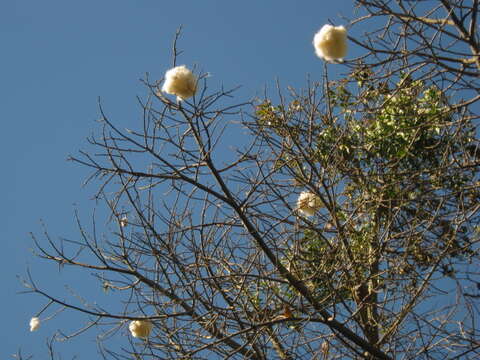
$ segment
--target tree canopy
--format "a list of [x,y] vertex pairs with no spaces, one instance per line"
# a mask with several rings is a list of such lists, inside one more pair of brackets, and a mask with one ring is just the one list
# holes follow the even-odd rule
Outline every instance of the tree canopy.
[[[132,333],[130,350],[105,348],[100,340],[100,352],[106,359],[214,359],[474,359],[480,355],[479,326],[480,275],[478,266],[480,197],[478,123],[480,45],[477,29],[478,0],[400,1],[356,0],[357,18],[345,20],[349,42],[362,49],[359,58],[346,57],[342,63],[324,62],[322,79],[308,82],[304,89],[278,88],[278,94],[245,101],[236,100],[234,90],[210,89],[205,74],[196,73],[196,88],[190,75],[189,99],[176,100],[161,92],[163,80],[143,79],[150,96],[140,100],[144,122],[134,129],[120,129],[99,103],[103,128],[88,140],[95,150],[91,153],[81,152],[70,159],[92,171],[89,181],[98,185],[96,197],[107,205],[117,229],[100,235],[97,227],[89,233],[79,219],[79,239],[71,240],[34,236],[38,256],[62,266],[74,266],[94,275],[103,289],[112,292],[112,309],[67,301],[52,295],[29,274],[24,284],[34,293],[42,295],[55,305],[85,314],[85,330],[109,332],[130,327]],[[177,34],[173,50],[173,66],[178,65]],[[362,27],[371,29],[357,38],[352,30]],[[330,68],[339,67],[344,75],[332,78]],[[234,144],[232,134],[243,133]]]

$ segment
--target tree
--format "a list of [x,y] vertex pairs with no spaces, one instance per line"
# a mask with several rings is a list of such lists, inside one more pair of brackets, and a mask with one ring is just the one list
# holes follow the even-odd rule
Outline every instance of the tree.
[[[161,83],[144,79],[151,96],[143,102],[143,126],[136,130],[120,130],[99,105],[103,124],[100,134],[88,140],[96,148],[95,155],[83,152],[71,159],[93,171],[90,180],[98,182],[97,198],[105,201],[118,228],[104,237],[88,233],[79,220],[80,240],[34,239],[39,255],[47,260],[95,272],[103,289],[115,291],[115,297],[124,303],[123,312],[75,305],[48,294],[30,275],[25,284],[31,291],[72,310],[85,313],[95,325],[110,329],[125,326],[126,321],[146,321],[154,327],[133,340],[131,351],[101,350],[105,358],[156,358],[341,359],[416,359],[477,358],[480,352],[477,324],[480,281],[478,267],[480,190],[478,172],[480,154],[477,131],[480,63],[477,27],[478,1],[443,0],[422,2],[358,0],[359,18],[350,21],[351,27],[382,19],[386,24],[351,41],[365,49],[365,55],[338,65],[326,65],[322,83],[309,83],[305,90],[279,91],[279,99],[265,98],[237,104],[231,98],[233,91],[211,92],[203,75],[193,101],[174,102],[160,91]],[[249,141],[232,151],[224,133],[247,129]],[[328,67],[342,66],[349,71],[342,79],[329,80]],[[178,33],[173,46],[176,65]]]

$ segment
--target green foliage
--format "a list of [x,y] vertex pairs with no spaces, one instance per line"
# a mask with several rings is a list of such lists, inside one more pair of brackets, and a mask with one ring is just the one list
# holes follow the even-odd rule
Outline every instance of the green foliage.
[[429,166],[438,164],[437,154],[441,151],[442,142],[448,142],[448,134],[446,130],[451,119],[451,112],[441,91],[434,86],[426,87],[422,81],[411,81],[408,76],[404,76],[395,86],[392,90],[388,90],[384,83],[374,86],[360,81],[359,95],[355,96],[346,89],[348,83],[344,81],[329,90],[329,95],[333,105],[344,119],[343,123],[326,129],[320,134],[319,143],[319,155],[324,157],[328,155],[332,147],[332,142],[337,142],[338,132],[345,134],[337,146],[340,150],[354,157],[364,166],[371,166],[375,163],[397,163],[399,168],[407,170],[416,168],[420,165]]

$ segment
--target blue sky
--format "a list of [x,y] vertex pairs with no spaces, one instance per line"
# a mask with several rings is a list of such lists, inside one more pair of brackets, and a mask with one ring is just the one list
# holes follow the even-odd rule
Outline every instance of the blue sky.
[[[353,8],[352,0],[321,1],[315,0],[292,1],[288,0],[235,1],[90,0],[79,1],[59,0],[4,0],[0,4],[0,117],[2,125],[0,151],[2,163],[0,215],[2,226],[1,278],[3,285],[1,314],[4,326],[0,327],[0,359],[8,359],[21,348],[23,354],[34,354],[36,359],[45,359],[47,355],[45,340],[60,328],[74,328],[75,318],[64,314],[44,323],[38,332],[29,333],[28,321],[46,302],[36,295],[18,295],[23,289],[16,276],[24,276],[28,267],[41,285],[58,294],[64,292],[63,284],[68,283],[80,291],[90,278],[70,270],[59,272],[56,267],[38,261],[28,250],[33,246],[28,232],[41,235],[40,219],[44,221],[53,236],[78,237],[73,217],[75,208],[87,222],[96,204],[91,199],[95,186],[81,187],[82,182],[89,174],[88,170],[66,161],[68,155],[86,147],[86,137],[99,128],[97,98],[101,97],[106,111],[114,122],[134,126],[141,116],[135,96],[147,93],[138,80],[148,71],[152,79],[160,79],[171,63],[171,43],[176,29],[183,24],[184,30],[179,45],[184,52],[178,62],[210,72],[209,86],[243,87],[237,94],[239,103],[263,92],[264,87],[273,91],[277,77],[283,86],[303,87],[307,76],[320,80],[323,63],[315,56],[311,43],[314,33],[329,20],[341,25],[339,14],[350,16]],[[57,346],[66,359],[78,354],[80,359],[98,358],[94,329],[72,342]],[[110,345],[124,346],[125,331],[113,335]],[[41,317],[51,315],[48,309]]]

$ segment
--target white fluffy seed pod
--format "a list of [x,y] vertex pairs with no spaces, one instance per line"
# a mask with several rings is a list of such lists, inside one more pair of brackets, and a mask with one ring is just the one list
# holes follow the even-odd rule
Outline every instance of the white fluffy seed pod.
[[121,227],[125,227],[128,226],[128,218],[126,215],[122,217],[119,221],[119,223]]
[[31,332],[35,331],[39,329],[41,323],[39,318],[37,317],[32,317],[29,324],[30,326],[30,330]]
[[176,95],[179,101],[188,99],[194,95],[196,91],[197,87],[197,79],[193,73],[184,65],[182,65],[173,68],[167,71],[165,75],[165,81],[162,88],[162,91],[168,94]]
[[148,338],[152,329],[152,324],[150,321],[146,320],[134,320],[136,321],[131,321],[129,325],[129,329],[133,337],[140,338],[144,338],[144,339]]
[[344,26],[333,26],[329,24],[325,24],[314,36],[313,43],[317,56],[326,60],[327,61],[336,61],[334,60],[342,61],[347,53],[347,32]]
[[322,207],[322,202],[320,198],[315,194],[307,191],[303,191],[299,196],[297,202],[297,208],[300,214],[307,216],[312,216]]

